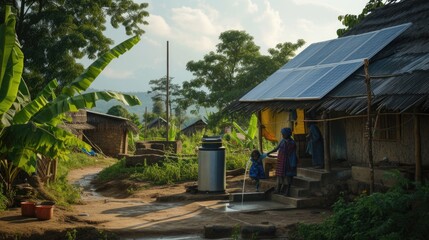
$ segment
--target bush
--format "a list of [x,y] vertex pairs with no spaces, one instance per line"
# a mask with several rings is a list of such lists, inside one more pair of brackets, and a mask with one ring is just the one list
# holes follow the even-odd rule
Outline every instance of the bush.
[[4,195],[3,194],[3,189],[1,183],[0,185],[0,211],[2,211],[6,209],[9,202],[7,197]]
[[[333,214],[320,224],[299,224],[297,230],[292,235],[292,239],[362,239],[425,239],[429,234],[429,192],[429,186],[416,184],[413,190],[408,189],[412,184],[404,179],[401,179],[398,185],[390,189],[385,193],[374,193],[368,196],[362,196],[349,204],[343,199],[338,200],[333,207]],[[397,178],[401,178],[399,174],[395,174]]]

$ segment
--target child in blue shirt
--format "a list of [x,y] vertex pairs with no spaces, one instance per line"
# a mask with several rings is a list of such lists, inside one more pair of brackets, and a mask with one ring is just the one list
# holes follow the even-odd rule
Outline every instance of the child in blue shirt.
[[265,153],[261,154],[260,151],[256,149],[252,151],[251,155],[250,160],[252,164],[249,171],[249,176],[251,179],[256,181],[256,191],[259,191],[260,179],[264,179],[266,178],[263,166],[263,159],[267,157],[269,155]]

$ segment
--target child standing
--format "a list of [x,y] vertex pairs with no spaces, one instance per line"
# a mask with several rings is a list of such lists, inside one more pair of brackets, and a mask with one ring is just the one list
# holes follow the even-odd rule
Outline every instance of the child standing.
[[263,166],[263,159],[267,157],[267,153],[261,154],[260,151],[256,149],[252,151],[251,155],[250,160],[252,164],[249,171],[249,176],[251,179],[256,181],[256,189],[257,193],[259,191],[260,179],[264,179],[266,178]]

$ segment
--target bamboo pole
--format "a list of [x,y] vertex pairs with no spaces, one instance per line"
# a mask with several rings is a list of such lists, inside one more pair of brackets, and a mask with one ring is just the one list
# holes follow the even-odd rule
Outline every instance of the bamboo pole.
[[[324,132],[324,167],[325,171],[330,172],[331,170],[330,161],[331,157],[330,152],[330,132],[328,120],[323,122]],[[322,118],[324,119],[328,118],[328,116],[326,112],[323,112]]]
[[367,124],[368,146],[368,157],[370,168],[370,193],[371,195],[374,191],[374,172],[373,149],[373,144],[372,123],[371,113],[372,97],[371,84],[370,80],[371,80],[368,69],[369,67],[369,60],[365,58],[364,63],[365,81],[366,85],[367,95]]
[[414,113],[413,117],[414,121],[414,135],[415,149],[414,147],[415,153],[415,165],[416,163],[415,172],[415,181],[421,183],[422,179],[422,166],[421,149],[421,145],[420,126],[420,120],[418,115]]
[[261,111],[258,111],[257,115],[258,121],[258,137],[259,149],[262,154],[263,151],[263,142],[262,137],[263,139],[262,132],[262,115]]

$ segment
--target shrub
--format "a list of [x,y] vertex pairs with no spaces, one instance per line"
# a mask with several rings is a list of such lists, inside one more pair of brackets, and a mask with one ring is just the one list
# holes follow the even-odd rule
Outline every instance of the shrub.
[[[299,224],[297,231],[292,234],[292,239],[400,239],[426,239],[429,233],[429,191],[429,186],[416,184],[414,189],[410,190],[411,183],[402,178],[397,186],[390,189],[385,193],[377,193],[367,196],[361,196],[352,202],[348,203],[343,199],[339,199],[333,206],[333,215],[329,216],[322,224]],[[396,177],[401,178],[397,172]]]
[[4,195],[3,194],[3,188],[1,184],[0,185],[0,211],[2,211],[6,209],[9,201],[8,202],[8,198]]

